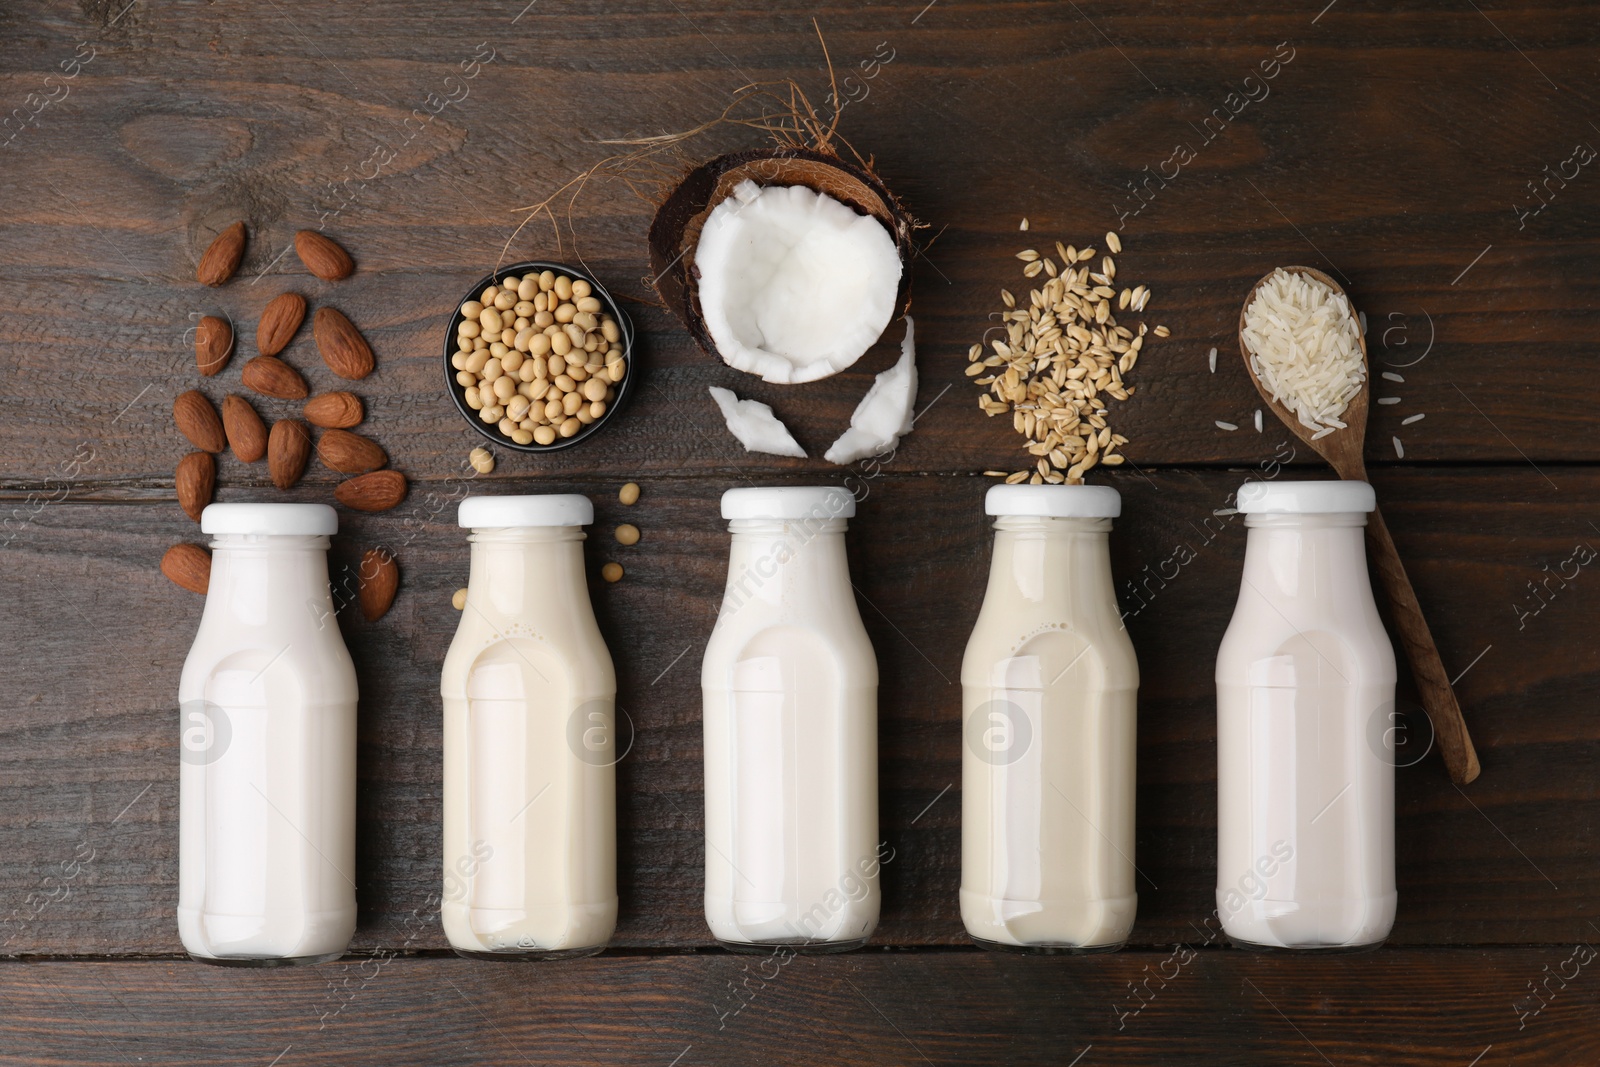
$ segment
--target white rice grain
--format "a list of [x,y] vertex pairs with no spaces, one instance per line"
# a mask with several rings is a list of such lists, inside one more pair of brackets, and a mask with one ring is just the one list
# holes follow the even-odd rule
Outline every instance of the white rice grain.
[[1235,424],[1217,419],[1214,424],[1219,428],[1226,431],[1236,431],[1239,427]]
[[1343,425],[1337,420],[1365,383],[1366,370],[1348,299],[1320,281],[1279,268],[1262,284],[1246,310],[1242,335],[1253,371],[1272,397],[1294,413],[1301,424],[1322,434]]
[[1404,418],[1402,421],[1402,426],[1410,425],[1425,419],[1425,414],[1420,413]]

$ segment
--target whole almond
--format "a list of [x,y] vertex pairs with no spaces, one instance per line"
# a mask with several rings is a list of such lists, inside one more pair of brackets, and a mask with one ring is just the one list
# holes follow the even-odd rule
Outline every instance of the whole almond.
[[280,419],[272,425],[269,436],[267,457],[269,474],[274,484],[280,489],[288,490],[301,478],[309,459],[311,446],[310,432],[305,423],[296,419]]
[[263,395],[281,399],[303,399],[310,393],[303,377],[292,367],[273,356],[256,356],[243,367],[242,380],[245,386]]
[[195,331],[195,351],[197,367],[203,376],[213,376],[223,369],[232,354],[234,338],[232,326],[227,320],[213,316],[204,316]]
[[374,356],[368,343],[349,319],[334,308],[324,307],[318,309],[314,318],[314,334],[320,354],[328,367],[341,377],[358,381],[371,373],[375,365]]
[[213,406],[206,396],[197,390],[190,390],[180,394],[173,402],[173,416],[177,427],[194,446],[210,453],[220,453],[228,446],[222,422]]
[[161,572],[178,586],[204,596],[208,591],[211,557],[207,548],[191,543],[180,543],[169,548],[163,556],[160,565]]
[[407,489],[407,482],[403,475],[393,470],[380,470],[346,480],[335,488],[335,497],[338,502],[353,509],[372,512],[387,510],[396,506],[404,499]]
[[388,611],[394,601],[398,586],[399,576],[398,566],[392,554],[383,549],[369,549],[363,554],[358,573],[358,599],[363,616],[370,622],[378,620]]
[[241,221],[235,223],[217,235],[203,254],[198,265],[196,275],[198,282],[210,286],[219,286],[232,277],[241,262],[247,238],[245,223]]
[[318,456],[324,465],[337,472],[347,474],[360,474],[379,469],[387,464],[387,456],[381,446],[371,439],[342,429],[328,429],[322,434],[317,446]]
[[359,424],[363,417],[363,405],[359,398],[348,392],[341,391],[318,395],[308,400],[302,411],[306,420],[316,426],[332,429],[346,429]]
[[210,452],[192,452],[185,456],[178,465],[175,477],[176,493],[180,504],[192,520],[199,521],[204,507],[212,501],[215,485],[215,459]]
[[349,276],[354,271],[354,262],[346,251],[336,242],[316,230],[300,230],[295,236],[295,246],[298,256],[310,272],[326,281],[337,281]]
[[266,425],[247,399],[237,394],[230,394],[223,399],[221,416],[228,443],[239,460],[248,463],[256,462],[264,456],[267,448],[268,432]]
[[303,322],[307,306],[304,297],[296,293],[286,292],[273,299],[264,310],[258,324],[257,337],[257,347],[260,354],[274,356],[281,352],[288,344]]

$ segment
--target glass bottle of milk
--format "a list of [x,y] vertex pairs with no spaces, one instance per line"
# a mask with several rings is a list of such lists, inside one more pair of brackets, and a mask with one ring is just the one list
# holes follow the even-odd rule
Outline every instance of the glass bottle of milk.
[[858,612],[847,564],[843,532],[856,509],[853,495],[837,487],[731,489],[722,497],[722,516],[730,521],[732,543],[726,593],[702,665],[705,776],[706,914],[712,934],[734,951],[784,944],[811,951],[843,951],[861,946],[876,926],[880,907],[877,807],[876,659]]
[[1218,917],[1233,942],[1255,948],[1342,949],[1377,946],[1388,936],[1395,915],[1393,715],[1396,661],[1373,599],[1363,539],[1366,515],[1376,507],[1371,486],[1356,481],[1248,482],[1236,495],[1248,532],[1241,592],[1218,655]]
[[179,692],[181,722],[179,928],[184,948],[196,959],[220,964],[256,966],[321,963],[342,956],[355,930],[356,677],[330,598],[326,551],[338,520],[333,508],[317,504],[229,504],[212,504],[202,512],[201,530],[213,537],[209,589],[198,633],[182,670]]
[[1002,485],[988,489],[984,510],[996,519],[994,550],[985,598],[962,663],[963,722],[961,917],[970,936],[982,947],[1028,952],[1084,952],[1114,950],[1127,940],[1136,912],[1134,852],[1137,662],[1116,603],[1107,542],[1113,519],[1121,513],[1118,492],[1102,486]]
[[592,504],[582,495],[468,496],[459,507],[459,526],[470,529],[471,560],[466,602],[442,671],[444,730],[442,923],[451,946],[462,956],[501,960],[548,960],[591,955],[606,947],[617,918],[615,823],[615,672],[589,599],[582,551],[583,527],[593,522]]

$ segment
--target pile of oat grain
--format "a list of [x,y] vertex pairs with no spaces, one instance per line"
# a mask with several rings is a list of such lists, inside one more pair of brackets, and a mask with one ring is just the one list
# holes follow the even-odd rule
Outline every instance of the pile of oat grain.
[[[1125,461],[1117,451],[1128,439],[1108,429],[1105,396],[1125,401],[1135,390],[1122,379],[1138,362],[1148,328],[1141,323],[1137,333],[1118,324],[1113,310],[1143,312],[1152,295],[1145,286],[1117,288],[1115,260],[1108,254],[1094,271],[1095,248],[1079,249],[1055,243],[1062,265],[1030,248],[1017,254],[1026,278],[1049,275],[1042,288],[1029,291],[1026,307],[1019,308],[1012,292],[1001,290],[1005,338],[988,341],[993,351],[986,356],[982,343],[971,346],[966,374],[987,390],[977,403],[990,416],[1009,414],[1035,464],[1017,472],[985,471],[986,475],[1005,478],[1006,483],[1082,484],[1085,473],[1096,465],[1117,466]],[[1115,232],[1105,235],[1111,253],[1122,252]],[[1168,337],[1165,326],[1156,326],[1153,336]]]

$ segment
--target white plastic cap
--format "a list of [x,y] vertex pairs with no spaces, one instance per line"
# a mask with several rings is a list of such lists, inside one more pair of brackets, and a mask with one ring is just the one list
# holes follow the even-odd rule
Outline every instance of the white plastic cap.
[[1072,485],[1045,485],[1015,484],[991,486],[985,495],[985,513],[990,516],[1013,516],[1071,518],[1115,518],[1120,516],[1120,495],[1116,490],[1106,486]]
[[812,518],[822,520],[854,518],[856,501],[852,493],[841,487],[819,486],[799,487],[767,487],[730,489],[721,498],[721,511],[723,519],[763,519],[794,520]]
[[201,531],[207,534],[319,536],[337,533],[338,515],[332,507],[322,504],[266,503],[215,503],[204,507],[201,518]]
[[460,527],[473,529],[490,528],[585,526],[594,522],[593,505],[587,497],[574,494],[538,495],[469,496],[459,505],[458,522]]
[[1319,480],[1315,481],[1253,481],[1245,483],[1237,493],[1235,506],[1241,514],[1305,514],[1370,513],[1376,509],[1375,493],[1369,483],[1351,480]]

